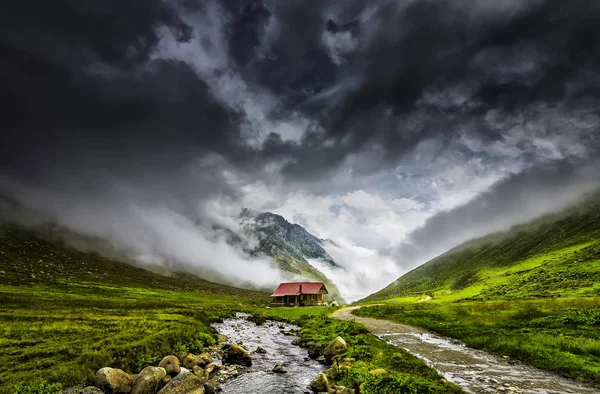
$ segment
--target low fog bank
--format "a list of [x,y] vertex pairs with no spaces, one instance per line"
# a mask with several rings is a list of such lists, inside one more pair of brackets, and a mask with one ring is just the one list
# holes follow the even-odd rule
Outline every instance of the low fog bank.
[[92,250],[108,257],[123,259],[154,271],[172,272],[181,271],[193,273],[209,280],[249,288],[271,289],[284,279],[271,257],[248,257],[241,248],[230,242],[230,233],[242,234],[238,221],[226,211],[217,211],[211,201],[199,202],[195,214],[185,213],[164,202],[156,204],[119,198],[107,199],[105,195],[98,199],[86,199],[76,195],[22,184],[10,183],[5,180],[0,183],[4,192],[11,191],[0,207],[4,218],[45,232],[56,237],[81,250]]
[[[304,278],[281,272],[272,258],[265,256],[249,256],[244,250],[247,245],[256,245],[258,240],[252,238],[252,232],[244,231],[239,206],[243,201],[232,195],[205,195],[203,200],[167,194],[150,198],[140,197],[150,191],[142,189],[129,189],[125,192],[114,184],[108,185],[96,198],[69,188],[34,185],[2,178],[0,184],[4,197],[1,202],[0,209],[8,217],[25,225],[39,228],[44,225],[77,249],[93,250],[112,258],[118,257],[157,272],[183,271],[193,273],[206,279],[237,286],[269,290],[282,281],[300,280]],[[339,267],[334,267],[318,260],[308,260],[312,265],[326,275],[339,289],[343,297],[350,302],[360,299],[396,280],[399,276],[462,243],[530,221],[542,215],[558,211],[575,203],[584,195],[600,188],[599,161],[593,160],[585,165],[564,163],[536,167],[506,178],[465,204],[450,210],[432,214],[424,225],[413,230],[404,237],[398,234],[398,245],[390,249],[372,249],[358,245],[339,231],[338,236],[323,242],[323,247]],[[317,236],[322,236],[319,231],[307,226],[307,230]],[[232,234],[241,238],[243,242],[232,242]]]

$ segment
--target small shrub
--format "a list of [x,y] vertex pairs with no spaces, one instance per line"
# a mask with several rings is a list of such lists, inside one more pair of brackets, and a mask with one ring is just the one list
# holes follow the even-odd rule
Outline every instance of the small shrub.
[[532,306],[528,306],[528,307],[519,310],[514,316],[515,320],[522,321],[526,321],[535,319],[544,316],[544,314],[542,310],[536,307]]
[[216,342],[215,338],[211,335],[207,333],[199,333],[198,335],[197,342],[201,343],[202,345],[200,346],[204,347],[213,346],[217,343]]
[[361,360],[368,361],[372,360],[373,356],[370,346],[353,346],[345,353],[345,357],[355,358],[356,359]]

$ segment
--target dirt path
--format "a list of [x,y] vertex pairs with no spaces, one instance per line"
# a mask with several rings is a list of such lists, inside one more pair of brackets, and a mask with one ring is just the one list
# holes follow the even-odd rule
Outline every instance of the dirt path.
[[448,380],[458,385],[467,391],[475,394],[486,393],[561,394],[566,393],[599,394],[600,390],[521,363],[506,359],[478,350],[466,347],[458,341],[441,337],[422,329],[394,322],[352,315],[351,311],[359,307],[342,308],[333,313],[333,317],[344,320],[350,320],[363,323],[379,338],[404,349],[424,360],[443,375]]

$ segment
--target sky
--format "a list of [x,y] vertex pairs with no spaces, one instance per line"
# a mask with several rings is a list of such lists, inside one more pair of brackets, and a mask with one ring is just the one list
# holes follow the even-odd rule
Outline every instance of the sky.
[[268,257],[251,258],[228,244],[226,230],[239,231],[238,213],[243,207],[280,214],[326,240],[328,252],[342,268],[334,270],[317,261],[312,262],[335,281],[347,300],[355,300],[385,286],[404,273],[462,242],[560,209],[600,186],[600,5],[593,1],[531,0],[109,0],[23,0],[7,6],[0,16],[0,91],[3,117],[0,138],[0,194],[40,220],[50,221],[84,236],[100,239],[139,262],[219,275],[235,282],[268,286],[282,279]]

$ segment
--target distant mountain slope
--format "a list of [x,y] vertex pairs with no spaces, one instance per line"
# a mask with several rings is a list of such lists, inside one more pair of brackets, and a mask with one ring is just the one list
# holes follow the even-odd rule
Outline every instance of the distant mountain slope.
[[[264,254],[274,258],[281,270],[290,274],[326,283],[328,289],[333,298],[341,299],[339,291],[329,278],[309,263],[311,259],[320,260],[334,267],[339,267],[323,247],[323,241],[308,232],[301,226],[289,222],[282,216],[268,212],[258,212],[248,209],[242,209],[240,219],[244,239],[257,240],[257,244],[245,241],[244,248],[249,254],[254,255]],[[241,238],[237,236],[237,242],[244,242]]]
[[360,301],[373,301],[393,298],[428,294],[432,296],[458,300],[463,299],[523,298],[552,297],[569,295],[578,296],[600,296],[600,199],[597,193],[582,203],[560,213],[546,216],[527,224],[514,227],[508,232],[493,234],[461,245],[409,272],[385,288]]
[[33,230],[10,223],[0,222],[0,283],[15,285],[52,281],[100,283],[122,286],[128,285],[175,291],[188,291],[218,295],[229,295],[254,299],[261,298],[268,299],[268,293],[246,290],[211,282],[187,273],[169,273],[165,275],[144,269],[116,260],[105,258],[95,253],[86,253],[67,246],[62,242],[42,238]]
[[[42,276],[55,275],[62,279],[95,280],[108,281],[113,273],[119,275],[123,261],[128,262],[130,277],[119,278],[119,284],[124,280],[133,280],[136,285],[148,280],[156,282],[156,278],[168,288],[183,290],[224,286],[231,288],[238,285],[216,271],[199,266],[194,272],[197,276],[177,272],[178,262],[167,262],[168,267],[143,265],[139,269],[135,261],[130,261],[123,253],[101,239],[81,235],[58,225],[37,220],[26,226],[17,225],[21,217],[36,217],[16,203],[0,195],[0,266],[9,267],[1,270],[9,273],[0,274],[0,278],[36,275],[35,271],[39,269]],[[290,223],[279,215],[267,212],[260,213],[245,208],[239,216],[240,227],[236,231],[215,226],[215,233],[226,234],[231,245],[244,251],[249,256],[268,256],[272,258],[286,280],[314,280],[326,283],[331,296],[337,300],[343,300],[337,288],[330,279],[308,262],[313,259],[337,266],[322,246],[322,241],[297,224]],[[80,259],[92,263],[95,268],[89,269],[71,261]],[[255,285],[249,280],[241,286],[256,290]],[[48,241],[68,239],[69,248],[61,241]],[[36,247],[28,248],[29,243]],[[58,259],[57,254],[65,258]],[[171,278],[166,284],[165,278]],[[275,290],[263,288],[259,290]],[[154,279],[147,277],[151,274]]]

